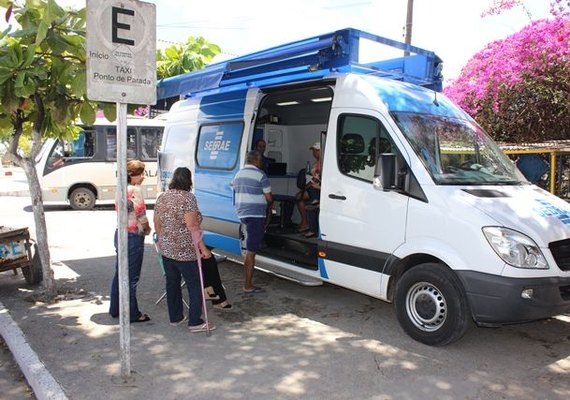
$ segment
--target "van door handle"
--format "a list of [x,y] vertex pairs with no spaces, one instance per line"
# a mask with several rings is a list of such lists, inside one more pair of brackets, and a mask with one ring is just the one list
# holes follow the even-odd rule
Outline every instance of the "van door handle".
[[346,200],[346,196],[341,195],[329,194],[328,197],[332,199],[341,200]]

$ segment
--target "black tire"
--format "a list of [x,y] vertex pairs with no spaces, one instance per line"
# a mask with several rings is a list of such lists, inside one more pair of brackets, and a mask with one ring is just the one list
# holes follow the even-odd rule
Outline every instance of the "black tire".
[[70,206],[76,210],[90,210],[94,208],[96,199],[95,194],[92,190],[84,187],[80,187],[72,191],[69,197]]
[[41,262],[38,251],[37,244],[34,244],[32,253],[33,253],[32,259],[30,265],[22,268],[22,272],[27,283],[32,285],[39,284],[43,279],[43,275]]
[[430,346],[443,346],[451,343],[461,338],[470,326],[472,320],[463,287],[454,273],[444,265],[433,263],[425,263],[412,268],[403,275],[397,284],[395,299],[396,312],[400,324],[406,333],[415,340]]

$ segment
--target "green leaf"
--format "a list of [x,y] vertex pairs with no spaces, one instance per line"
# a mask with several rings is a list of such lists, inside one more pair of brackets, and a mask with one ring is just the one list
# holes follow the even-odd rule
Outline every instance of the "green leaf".
[[21,88],[24,86],[24,80],[26,76],[25,72],[21,71],[17,73],[15,81],[14,86],[16,89]]
[[0,115],[0,131],[13,130],[13,128],[11,118],[9,118],[5,113],[4,115]]
[[[12,4],[13,0],[0,0],[0,7],[8,9],[11,9],[12,8]],[[6,15],[8,18],[8,13]],[[11,10],[7,10],[9,11]]]
[[79,35],[75,34],[67,34],[69,35],[64,35],[60,38],[67,43],[68,47],[65,51],[69,51],[73,54],[85,60],[85,46],[86,42],[85,38]]
[[49,27],[43,20],[39,23],[35,44],[36,46],[40,46],[40,45],[46,37]]
[[84,74],[77,74],[71,81],[70,89],[72,94],[77,97],[84,97],[86,94],[86,80]]
[[14,88],[10,85],[5,85],[2,98],[0,98],[0,102],[4,108],[6,113],[11,114],[18,110],[19,103],[19,99],[15,96],[14,92]]
[[23,67],[27,67],[31,65],[34,60],[35,54],[35,50],[33,46],[28,46],[28,47],[24,49],[24,58],[25,58],[24,62]]
[[55,54],[61,54],[67,51],[68,49],[68,43],[60,36],[51,32],[46,36],[46,41],[50,48],[53,52]]
[[11,68],[7,68],[2,66],[0,66],[0,86],[13,77],[13,71]]
[[[27,73],[22,73],[23,79],[20,86],[15,86],[15,96],[22,98],[27,98],[34,94],[36,90],[36,86],[33,80],[29,77]],[[18,81],[19,76],[16,80]]]
[[105,118],[110,121],[115,121],[116,119],[116,107],[115,103],[104,103],[103,106],[103,110]]
[[96,109],[88,102],[84,102],[81,107],[80,114],[80,118],[83,123],[87,125],[93,125],[95,121],[96,117]]
[[179,50],[174,46],[171,46],[165,49],[165,56],[172,60],[179,59],[181,54]]

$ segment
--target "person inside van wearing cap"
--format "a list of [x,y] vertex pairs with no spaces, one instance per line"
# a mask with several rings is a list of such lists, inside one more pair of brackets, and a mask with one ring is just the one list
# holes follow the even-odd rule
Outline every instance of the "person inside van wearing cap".
[[314,209],[319,205],[321,177],[321,166],[320,155],[321,151],[320,142],[314,142],[309,148],[312,152],[315,161],[311,169],[307,173],[308,176],[306,186],[296,195],[297,207],[301,217],[301,221],[298,227],[299,232],[304,233],[304,236],[308,238],[316,236],[318,230],[316,222],[310,223],[309,219],[313,220],[315,218],[308,218],[307,209],[308,211],[307,202],[310,209]]

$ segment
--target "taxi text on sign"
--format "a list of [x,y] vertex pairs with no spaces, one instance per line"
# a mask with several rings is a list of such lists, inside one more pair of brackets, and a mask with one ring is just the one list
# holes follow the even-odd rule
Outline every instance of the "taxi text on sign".
[[156,8],[154,4],[131,0],[87,0],[87,92],[89,100],[135,104],[156,104]]

